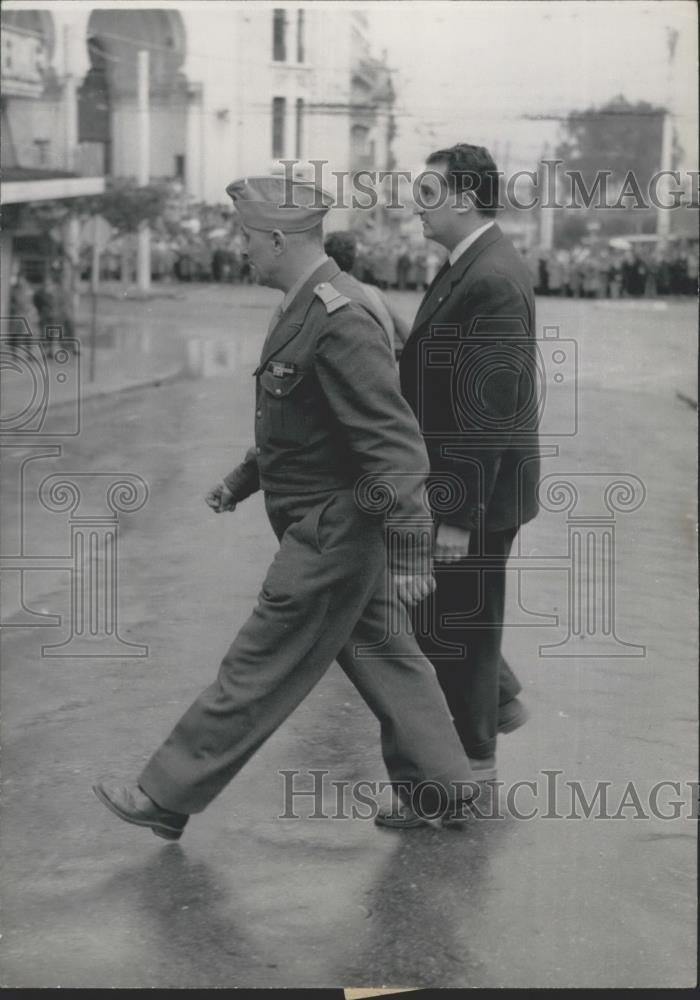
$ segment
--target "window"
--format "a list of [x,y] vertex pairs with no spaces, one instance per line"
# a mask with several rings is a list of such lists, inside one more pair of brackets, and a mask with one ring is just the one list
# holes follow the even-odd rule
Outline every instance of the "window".
[[303,155],[303,141],[304,119],[304,101],[301,97],[296,100],[296,124],[295,147],[295,155],[296,159],[301,159]]
[[283,97],[274,97],[272,104],[272,158],[282,158],[285,154],[285,131],[286,99]]
[[34,139],[33,141],[36,149],[36,154],[37,166],[44,167],[49,164],[49,151],[51,143],[49,139]]
[[351,129],[351,148],[353,153],[358,156],[364,156],[368,153],[369,139],[369,129],[361,125],[354,125]]
[[181,154],[176,154],[174,158],[175,164],[175,168],[174,175],[176,179],[183,181],[185,180],[185,156]]
[[305,20],[305,14],[303,10],[298,10],[297,15],[297,63],[303,63],[305,58],[304,36]]
[[273,9],[273,60],[282,62],[286,61],[286,11],[283,9]]

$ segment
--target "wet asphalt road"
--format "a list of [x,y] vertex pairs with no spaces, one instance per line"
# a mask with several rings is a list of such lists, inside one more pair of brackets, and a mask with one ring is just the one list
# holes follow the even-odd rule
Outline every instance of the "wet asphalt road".
[[[231,290],[191,289],[186,303],[164,305],[159,325],[186,340],[208,301],[215,338],[239,337],[235,368],[226,374],[85,402],[82,435],[62,442],[62,453],[25,466],[23,525],[27,551],[42,556],[65,554],[71,539],[65,513],[50,514],[35,501],[38,482],[49,472],[135,473],[148,483],[149,499],[139,512],[120,515],[119,626],[122,639],[148,646],[147,658],[45,657],[40,648],[68,636],[70,579],[64,569],[27,573],[27,601],[34,611],[62,615],[62,626],[6,629],[4,652],[3,984],[26,987],[300,987],[380,985],[474,987],[688,986],[695,982],[695,820],[635,819],[636,807],[618,808],[631,780],[648,815],[648,794],[657,782],[696,779],[697,682],[695,660],[694,414],[674,393],[693,391],[695,314],[688,304],[663,312],[605,309],[589,303],[540,303],[539,323],[558,324],[580,351],[578,434],[563,440],[544,473],[633,474],[646,486],[644,503],[616,519],[616,629],[619,640],[644,646],[644,656],[540,656],[539,648],[567,635],[567,572],[555,559],[567,551],[566,515],[545,511],[521,533],[521,553],[540,560],[510,591],[506,651],[521,679],[533,719],[499,745],[500,809],[460,830],[383,831],[366,820],[308,819],[309,801],[299,803],[307,818],[280,820],[286,802],[280,768],[301,770],[328,769],[333,780],[384,779],[374,720],[336,666],[206,813],[192,819],[180,844],[169,845],[112,817],[94,798],[89,785],[102,774],[133,776],[199,690],[211,680],[232,637],[247,616],[275,546],[258,496],[243,503],[233,515],[215,517],[202,502],[205,491],[240,459],[250,439],[253,361],[264,329],[264,292],[248,289],[243,307],[231,306]],[[572,812],[568,781],[580,781],[590,796],[596,781],[608,781],[609,819],[545,819],[546,811]],[[4,485],[7,539],[21,531],[12,474]],[[565,425],[569,398],[553,390],[544,428]],[[557,798],[546,797],[547,771],[557,771]],[[672,788],[659,795],[659,808],[671,812]],[[512,815],[536,807],[540,815],[527,821]],[[684,786],[680,795],[686,815],[693,791]]]

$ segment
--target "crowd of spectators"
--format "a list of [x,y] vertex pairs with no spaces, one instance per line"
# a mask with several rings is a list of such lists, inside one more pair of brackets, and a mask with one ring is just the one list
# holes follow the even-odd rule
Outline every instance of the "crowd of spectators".
[[363,282],[376,285],[382,289],[393,288],[400,290],[424,290],[432,281],[444,261],[446,253],[441,246],[430,244],[418,247],[408,240],[399,238],[387,239],[375,242],[360,234],[357,240],[357,256],[353,273]]
[[[652,243],[621,249],[607,245],[543,252],[533,249],[522,252],[531,271],[537,294],[587,298],[606,298],[696,295],[698,286],[698,243],[676,244],[661,252]],[[207,281],[248,283],[254,280],[243,251],[243,241],[239,232],[233,231],[212,238],[205,233],[181,234],[176,241],[155,240],[152,252],[153,275],[156,280],[171,277],[181,281]],[[422,291],[428,287],[445,259],[444,248],[428,243],[420,246],[401,236],[376,240],[364,233],[356,233],[356,258],[352,273],[361,281],[386,289]]]
[[[255,280],[244,253],[244,240],[233,219],[210,230],[203,227],[182,228],[179,232],[153,231],[151,245],[151,269],[153,281],[158,281],[251,283]],[[422,291],[430,284],[445,258],[445,253],[441,247],[428,245],[419,247],[400,237],[377,239],[365,233],[356,233],[356,260],[352,272],[359,280],[384,288]],[[122,244],[124,238],[116,236],[101,256],[100,267],[102,280],[120,280],[125,257]],[[88,263],[86,259],[83,277],[88,277]]]
[[[538,294],[584,298],[604,298],[696,295],[698,280],[698,241],[670,240],[664,250],[653,240],[633,242],[621,239],[548,251],[536,247],[522,250]],[[253,283],[255,279],[244,253],[244,242],[236,216],[202,206],[202,214],[180,220],[176,225],[157,227],[152,231],[151,256],[152,279],[156,281]],[[355,232],[356,257],[352,273],[361,281],[386,289],[422,291],[428,287],[445,259],[445,249],[435,244],[394,234],[382,234],[367,229]],[[101,256],[101,279],[120,280],[124,263],[123,238],[116,236]],[[89,274],[87,260],[84,278]]]
[[662,250],[652,242],[626,248],[604,245],[546,252],[535,249],[522,252],[529,267],[537,294],[583,298],[611,298],[698,295],[698,245],[675,243]]

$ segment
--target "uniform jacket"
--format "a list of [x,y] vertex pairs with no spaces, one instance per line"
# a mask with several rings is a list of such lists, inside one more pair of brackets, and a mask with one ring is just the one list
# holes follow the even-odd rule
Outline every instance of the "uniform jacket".
[[[362,302],[358,283],[329,260],[317,269],[267,336],[256,373],[255,447],[249,450],[242,464],[224,479],[237,502],[259,489],[269,492],[296,495],[354,488],[360,478],[369,474],[388,484],[396,499],[391,515],[425,521],[430,517],[424,502],[424,482],[430,467],[420,430],[411,409],[401,395],[395,362],[385,333]],[[409,568],[395,553],[394,568]]]
[[539,476],[538,426],[541,397],[532,283],[520,257],[496,224],[480,236],[452,266],[444,266],[425,295],[400,360],[401,389],[421,424],[433,473],[448,473],[454,494],[436,515],[436,520],[471,530],[499,531],[519,525],[535,516],[538,508],[536,493]]

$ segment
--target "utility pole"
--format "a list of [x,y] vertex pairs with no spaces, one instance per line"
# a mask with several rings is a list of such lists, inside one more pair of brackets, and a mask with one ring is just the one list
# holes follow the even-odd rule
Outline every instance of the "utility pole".
[[554,244],[554,224],[555,218],[554,213],[556,209],[552,201],[556,202],[556,174],[553,179],[553,184],[548,171],[546,176],[547,184],[545,189],[543,168],[550,160],[550,143],[545,143],[538,172],[540,176],[539,190],[540,208],[540,230],[539,237],[540,247],[546,251],[552,251]]
[[[139,50],[138,56],[138,186],[148,186],[150,179],[150,132],[149,109],[149,50]],[[139,224],[137,251],[137,278],[139,291],[146,293],[150,290],[150,229],[146,221]]]
[[89,381],[93,382],[95,378],[97,335],[97,317],[99,284],[100,250],[98,239],[98,216],[94,215],[92,220],[93,226],[90,283],[91,309],[90,338],[89,365]]
[[64,116],[64,144],[65,154],[64,163],[67,170],[80,172],[82,165],[78,159],[78,110],[76,78],[73,72],[73,32],[71,26],[65,25],[63,35],[64,65],[62,101]]
[[[678,41],[679,34],[676,29],[666,27],[668,53],[666,83],[666,105],[663,123],[660,171],[671,171],[673,167],[673,145],[674,131],[672,109],[674,101],[673,85],[674,79],[673,71],[676,46]],[[657,207],[657,235],[661,241],[666,241],[670,233],[671,212],[669,208]],[[668,194],[671,178],[665,174],[658,185],[659,205],[668,204]]]
[[[73,73],[73,33],[71,27],[66,25],[63,32],[63,51],[64,65],[62,98],[64,119],[64,150],[63,167],[69,171],[80,171],[81,165],[78,161],[78,117],[76,79]],[[68,307],[68,316],[77,317],[79,304],[79,254],[80,226],[78,216],[71,211],[63,226],[63,240],[66,265],[62,278],[62,284]]]

